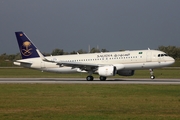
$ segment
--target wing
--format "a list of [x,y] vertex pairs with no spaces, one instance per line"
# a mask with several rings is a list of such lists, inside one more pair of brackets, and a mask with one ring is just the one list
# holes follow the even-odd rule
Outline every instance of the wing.
[[80,68],[81,70],[90,71],[96,71],[99,66],[103,66],[99,64],[86,63],[78,62],[69,62],[57,61],[56,63],[62,66],[68,66],[74,68]]

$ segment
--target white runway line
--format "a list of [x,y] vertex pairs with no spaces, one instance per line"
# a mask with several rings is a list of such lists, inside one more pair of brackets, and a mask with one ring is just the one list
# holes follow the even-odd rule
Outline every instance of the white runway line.
[[0,84],[9,83],[16,83],[33,84],[37,83],[48,84],[180,84],[180,79],[157,79],[153,80],[149,79],[127,79],[121,78],[123,79],[117,78],[111,78],[105,81],[101,81],[97,78],[93,81],[87,81],[83,78],[0,78]]

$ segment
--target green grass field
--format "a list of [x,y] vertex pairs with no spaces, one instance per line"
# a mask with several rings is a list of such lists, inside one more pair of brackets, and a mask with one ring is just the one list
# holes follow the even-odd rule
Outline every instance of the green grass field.
[[82,120],[105,120],[103,119],[111,120],[128,119],[139,120],[143,119],[150,120],[180,120],[180,85],[127,85],[105,84],[107,85],[95,84],[0,84],[0,119],[3,120],[65,120],[69,119]]
[[[105,120],[103,119],[112,120],[145,120],[180,120],[180,85],[137,85],[115,84],[0,84],[0,120],[67,120],[71,119],[80,120]],[[0,68],[0,78],[8,77],[13,78],[13,77],[20,78],[37,77],[42,78],[74,77],[78,78],[83,76],[85,78],[87,74],[61,74],[41,72],[40,71],[22,68]],[[168,68],[164,69],[158,69],[154,71],[157,78],[180,78],[179,73],[180,69],[176,68]],[[138,70],[133,77],[122,77],[125,78],[149,78],[149,70]],[[120,78],[123,76],[114,76]],[[96,74],[95,77],[99,77]]]

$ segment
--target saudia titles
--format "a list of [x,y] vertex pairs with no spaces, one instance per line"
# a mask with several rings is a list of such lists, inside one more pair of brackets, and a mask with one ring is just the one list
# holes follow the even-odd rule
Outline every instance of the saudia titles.
[[119,57],[126,56],[130,56],[130,53],[126,53],[128,54],[101,54],[97,55],[98,59],[100,56],[101,58],[108,57]]
[[21,49],[21,53],[25,56],[30,56],[32,53],[32,48],[29,47],[31,47],[31,43],[29,41],[25,41],[25,43],[24,41]]

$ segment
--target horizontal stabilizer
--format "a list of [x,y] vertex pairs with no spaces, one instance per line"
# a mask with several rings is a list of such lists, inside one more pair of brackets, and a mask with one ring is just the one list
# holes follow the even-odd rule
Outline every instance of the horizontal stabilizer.
[[18,60],[15,62],[27,64],[32,64],[32,62],[25,60],[21,59],[23,60]]

